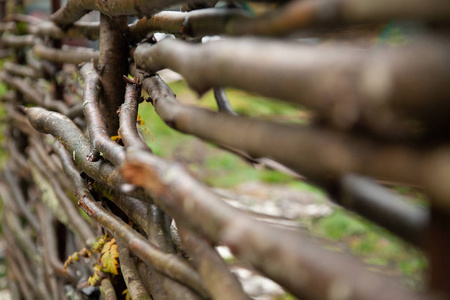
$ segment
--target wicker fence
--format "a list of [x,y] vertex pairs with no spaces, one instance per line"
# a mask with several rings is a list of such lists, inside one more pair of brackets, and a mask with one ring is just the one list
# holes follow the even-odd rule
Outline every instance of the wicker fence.
[[[449,0],[328,0],[256,1],[265,11],[256,15],[248,14],[245,3],[205,1],[68,0],[66,6],[52,0],[53,13],[48,21],[11,11],[24,3],[0,0],[1,57],[9,57],[0,71],[0,79],[9,89],[1,96],[7,119],[5,147],[10,155],[1,175],[2,227],[7,246],[8,280],[14,299],[80,299],[81,295],[94,297],[98,285],[105,299],[118,299],[126,288],[131,299],[250,299],[213,246],[224,244],[238,257],[300,299],[383,300],[450,299],[450,149],[448,143],[450,128],[450,42],[449,38],[450,6]],[[336,203],[363,216],[424,251],[430,262],[427,291],[417,292],[403,288],[391,280],[371,271],[354,257],[327,249],[304,232],[275,226],[227,204],[214,191],[196,179],[180,165],[154,155],[136,128],[138,105],[144,100],[152,103],[158,115],[170,127],[226,148],[249,161],[280,169],[324,188]],[[235,114],[222,88],[231,87],[304,106],[316,115],[311,125],[294,125],[258,120]],[[396,47],[370,47],[364,42],[371,29],[392,19],[409,21],[421,28],[420,38]],[[180,103],[168,85],[155,73],[166,68],[178,72],[199,95],[213,88],[219,112]],[[380,184],[381,179],[419,187],[429,196],[427,210],[413,205]],[[99,41],[99,48],[61,46],[69,39]],[[76,22],[92,9],[100,12],[100,23]],[[328,46],[304,44],[311,37],[328,37],[334,40]],[[157,32],[176,36],[158,41],[152,35]],[[222,36],[219,41],[201,42],[204,36]],[[78,251],[65,266],[63,256]],[[166,10],[180,4],[183,12]],[[139,18],[133,25],[128,22],[130,15]],[[90,217],[84,219],[74,202]],[[107,235],[98,240],[102,229]],[[110,139],[120,136],[121,142]]]

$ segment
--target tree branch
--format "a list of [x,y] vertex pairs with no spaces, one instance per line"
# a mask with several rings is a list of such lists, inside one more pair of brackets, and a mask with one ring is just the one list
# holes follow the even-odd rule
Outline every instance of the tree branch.
[[[48,111],[41,108],[34,107],[30,108],[24,108],[26,114],[31,125],[37,130],[43,133],[50,134],[63,145],[80,168],[90,177],[108,185],[112,189],[121,193],[120,187],[122,183],[122,178],[118,172],[111,163],[105,161],[89,162],[87,158],[90,152],[90,146],[88,140],[76,125],[68,118],[60,114]],[[127,193],[127,195],[148,201],[152,201],[142,191],[137,190]]]
[[227,25],[235,21],[249,18],[249,15],[241,10],[235,9],[221,9],[212,8],[206,9],[196,10],[189,12],[163,11],[150,17],[145,17],[139,20],[134,24],[129,26],[130,34],[133,40],[140,41],[148,36],[150,33],[161,32],[178,36],[199,37],[210,35],[227,34]]
[[74,183],[79,204],[88,215],[108,230],[114,233],[116,237],[124,242],[136,255],[162,273],[188,286],[201,295],[205,295],[204,289],[197,274],[183,261],[176,256],[172,254],[165,253],[161,251],[156,247],[146,241],[144,237],[135,232],[130,226],[114,215],[106,210],[98,203],[93,200],[91,195],[88,190],[86,185],[74,168],[72,163],[67,161],[67,159],[62,159],[65,173]]
[[5,46],[15,48],[20,48],[29,46],[33,46],[37,43],[39,43],[39,39],[38,39],[33,35],[24,35],[20,36],[16,35],[2,35],[1,40],[1,41]]
[[230,271],[226,263],[208,242],[203,238],[191,231],[181,226],[177,226],[183,243],[192,258],[195,267],[199,273],[206,287],[212,296],[213,299],[221,300],[230,299],[250,299],[244,292],[240,283],[235,276]]
[[450,207],[450,189],[442,180],[446,178],[444,169],[450,164],[448,149],[432,149],[424,151],[414,150],[402,144],[385,144],[324,129],[296,126],[250,119],[225,113],[219,113],[179,103],[170,89],[158,76],[147,77],[142,82],[143,88],[149,94],[156,111],[161,118],[170,126],[182,132],[194,135],[202,139],[242,150],[254,157],[266,157],[271,158],[307,177],[314,182],[323,186],[327,189],[333,191],[339,179],[349,173],[360,173],[375,177],[424,185],[430,188],[430,192],[435,196],[435,204],[443,208]]
[[[109,136],[116,136],[119,128],[119,119],[117,111],[124,101],[125,89],[125,83],[122,76],[128,76],[128,67],[129,47],[127,38],[125,34],[127,30],[127,17],[116,17],[112,18],[108,16],[101,14],[100,19],[100,50],[99,67],[100,80],[103,90],[100,106],[107,128],[107,132]],[[123,5],[117,3],[124,3],[129,1],[121,1],[113,0],[106,3],[111,6],[115,1],[117,5]]]
[[128,292],[131,297],[131,299],[148,300],[152,299],[146,289],[138,272],[136,263],[134,259],[126,246],[120,239],[116,238],[117,247],[119,254],[120,266],[123,277],[127,286]]
[[105,300],[117,300],[117,298],[114,287],[112,284],[111,280],[108,278],[103,278],[101,282],[101,288],[100,288],[102,295]]
[[54,39],[75,38],[86,38],[90,40],[97,40],[99,35],[99,22],[95,23],[79,22],[75,23],[68,27],[63,30],[55,24],[51,22],[43,21],[39,23],[34,25],[29,25],[28,28],[29,33],[39,36],[44,37],[50,37]]
[[381,225],[405,240],[419,246],[423,246],[425,241],[425,231],[429,224],[429,211],[404,201],[400,196],[381,186],[368,178],[351,174],[343,177],[340,181],[340,194],[337,198],[337,202],[345,208],[352,210]]
[[141,94],[141,88],[139,82],[133,82],[127,81],[126,91],[125,96],[125,100],[120,109],[120,115],[119,113],[120,122],[119,133],[126,147],[133,146],[147,151],[151,151],[150,149],[143,139],[139,134],[136,123],[137,118],[138,114],[138,109],[139,101]]
[[30,67],[17,64],[8,61],[3,65],[3,69],[9,73],[13,75],[21,76],[22,77],[29,77],[33,78],[42,77],[42,74],[40,74],[34,69]]
[[[193,45],[180,41],[167,39],[153,46],[144,44],[137,47],[133,55],[138,67],[152,73],[164,68],[169,68],[180,73],[194,90],[201,94],[213,87],[232,87],[258,93],[265,96],[302,104],[315,110],[335,127],[347,129],[360,124],[383,137],[405,135],[404,124],[394,117],[393,113],[415,117],[433,123],[448,119],[449,103],[446,99],[450,92],[448,83],[450,71],[446,63],[450,47],[448,43],[440,41],[429,41],[392,49],[377,49],[369,51],[361,51],[354,48],[314,47],[303,46],[282,42],[252,39],[230,39],[198,45]],[[430,85],[426,74],[432,74],[437,79]],[[427,59],[416,60],[419,56]]]
[[178,281],[188,286],[201,295],[207,295],[197,274],[190,266],[175,255],[162,252],[157,248],[151,244],[143,237],[134,231],[131,227],[114,215],[103,208],[100,204],[96,202],[85,193],[79,200],[79,204],[88,215],[108,230],[114,233],[116,237],[122,241],[140,258],[151,265],[157,270]]
[[[122,174],[127,182],[143,187],[153,196],[156,204],[167,212],[179,222],[186,224],[203,234],[213,242],[223,242],[238,256],[248,261],[270,278],[278,282],[295,295],[303,299],[325,299],[337,277],[349,292],[348,299],[423,299],[423,296],[400,289],[387,280],[374,274],[368,273],[362,265],[348,256],[327,251],[309,239],[305,234],[295,231],[284,230],[249,218],[245,213],[234,208],[225,203],[208,189],[190,177],[179,165],[167,163],[153,155],[142,152],[128,153],[128,158],[122,169]],[[264,259],[271,256],[270,260]]]
[[73,47],[66,49],[59,49],[48,47],[40,44],[33,47],[33,54],[42,59],[44,59],[52,62],[61,63],[73,64],[77,65],[84,62],[89,62],[93,60],[95,65],[97,65],[99,61],[99,52],[94,50],[90,48],[78,47],[75,48]]
[[115,165],[120,165],[125,156],[123,148],[111,139],[107,131],[107,126],[101,112],[99,103],[100,91],[100,80],[98,75],[91,63],[86,63],[80,70],[81,75],[84,79],[85,83],[84,90],[84,94],[83,111],[86,119],[91,145],[91,150],[88,156],[88,161],[95,162],[100,159],[100,153],[101,151],[106,159],[107,159]]

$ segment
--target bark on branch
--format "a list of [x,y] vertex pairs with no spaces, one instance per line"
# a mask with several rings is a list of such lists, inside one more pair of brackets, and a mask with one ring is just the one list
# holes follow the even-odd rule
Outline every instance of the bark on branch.
[[88,197],[88,193],[84,193],[79,199],[79,204],[88,215],[95,220],[105,228],[111,232],[136,254],[141,259],[151,265],[157,270],[178,281],[188,286],[201,295],[207,297],[208,294],[205,290],[197,273],[185,262],[175,255],[162,252],[156,247],[150,243],[119,218],[104,208],[97,202],[90,197]]
[[[198,2],[198,0],[157,0],[153,1],[139,0],[111,0],[107,1],[99,0],[69,0],[66,5],[61,8],[51,16],[51,20],[59,26],[61,27],[65,27],[73,23],[92,10],[96,10],[103,14],[111,17],[116,16],[132,15],[137,16],[150,16],[166,8],[169,8],[176,4]],[[275,0],[254,0],[254,2],[278,2]]]
[[246,300],[250,299],[244,292],[240,283],[236,277],[230,271],[226,263],[215,250],[212,245],[208,243],[205,239],[193,232],[181,226],[178,226],[178,231],[184,245],[192,258],[195,267],[199,273],[206,286],[213,298],[219,300],[232,299],[236,299]]
[[193,179],[178,165],[168,163],[150,154],[142,152],[130,152],[122,170],[123,177],[130,183],[143,187],[153,196],[156,203],[179,222],[187,225],[206,236],[213,242],[223,242],[238,256],[250,262],[267,276],[278,282],[295,295],[303,299],[325,299],[332,291],[336,278],[348,290],[347,299],[424,299],[423,296],[405,291],[383,278],[368,272],[355,260],[345,255],[328,251],[312,241],[303,233],[280,229],[250,218],[244,213],[226,204],[207,188]]
[[[128,65],[129,47],[127,37],[125,33],[127,29],[127,17],[118,17],[112,18],[106,15],[101,14],[100,19],[100,56],[98,69],[103,90],[100,105],[109,136],[116,136],[119,128],[119,118],[116,112],[124,101],[125,89],[125,83],[122,76],[128,76]],[[110,2],[128,2],[126,1],[119,1],[113,0],[106,3],[113,4]]]
[[39,58],[58,63],[64,63],[73,64],[77,65],[84,62],[89,62],[93,60],[95,65],[97,65],[99,60],[99,52],[89,48],[77,47],[79,48],[59,49],[53,48],[42,45],[36,45],[33,49],[33,53]]
[[[194,90],[201,94],[214,87],[234,87],[267,96],[301,104],[316,110],[333,125],[339,128],[350,128],[358,124],[366,127],[377,133],[385,135],[397,135],[401,133],[391,128],[403,128],[403,124],[394,118],[393,112],[426,120],[432,123],[448,119],[450,87],[447,83],[450,79],[449,59],[450,44],[442,41],[430,41],[393,49],[378,49],[367,51],[362,51],[352,48],[338,48],[330,47],[316,48],[289,43],[245,38],[247,39],[230,39],[199,45],[194,45],[176,40],[165,40],[153,46],[144,44],[137,47],[134,56],[137,67],[152,73],[167,67],[180,73]],[[428,79],[430,73],[435,78],[431,85]],[[420,61],[416,57],[424,57]]]
[[111,139],[107,131],[107,126],[100,109],[100,97],[101,89],[99,76],[91,63],[86,63],[80,70],[81,75],[84,79],[85,83],[84,90],[84,95],[83,110],[86,120],[89,133],[89,137],[91,142],[91,150],[88,156],[88,161],[95,162],[101,158],[100,153],[101,151],[106,159],[107,159],[115,165],[120,165],[125,156],[123,148]]
[[140,83],[136,82],[127,82],[125,97],[125,100],[120,109],[120,115],[119,113],[120,122],[119,133],[126,147],[131,147],[129,146],[137,147],[144,150],[150,151],[150,149],[145,142],[143,138],[139,133],[136,122],[138,114],[138,107],[141,94],[141,88]]
[[[79,128],[69,119],[61,114],[50,112],[44,109],[35,107],[37,108],[25,108],[25,112],[31,125],[37,130],[43,133],[50,134],[55,137],[57,141],[61,142],[65,149],[70,153],[72,158],[81,169],[90,177],[103,183],[108,185],[112,189],[121,193],[120,187],[122,183],[122,178],[118,172],[111,163],[101,160],[97,162],[89,162],[87,158],[90,153],[90,147],[89,142]],[[145,200],[152,201],[141,191],[137,190],[127,193],[131,196]]]
[[[379,178],[426,185],[435,196],[435,204],[447,210],[450,206],[450,187],[444,184],[445,170],[450,164],[450,158],[449,149],[432,149],[428,151],[418,151],[401,144],[384,144],[361,138],[358,138],[324,129],[287,125],[257,120],[231,115],[227,113],[218,113],[195,107],[184,105],[178,102],[169,87],[157,76],[146,77],[142,82],[143,88],[150,96],[157,113],[168,125],[182,132],[194,135],[203,139],[242,150],[247,152],[253,157],[269,157],[283,164],[304,175],[311,180],[331,190],[335,188],[338,180],[349,173],[359,173]],[[134,75],[139,76],[138,71]]]
[[125,282],[127,286],[128,292],[132,299],[144,300],[148,300],[152,299],[148,293],[146,289],[138,272],[137,265],[135,259],[132,257],[130,252],[126,245],[119,239],[116,239],[119,255],[121,272],[122,272]]

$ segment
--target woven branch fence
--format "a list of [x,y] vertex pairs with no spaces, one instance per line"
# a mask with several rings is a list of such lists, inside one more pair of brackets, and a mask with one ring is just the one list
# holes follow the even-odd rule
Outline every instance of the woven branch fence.
[[[13,299],[96,299],[98,290],[105,299],[250,299],[214,246],[227,245],[234,255],[299,299],[379,300],[450,299],[450,144],[450,41],[449,37],[450,7],[449,0],[328,0],[254,1],[266,11],[252,16],[245,8],[247,3],[229,1],[119,0],[69,0],[61,8],[59,1],[51,1],[52,16],[46,20],[13,12],[23,1],[0,1],[1,58],[8,58],[0,71],[0,79],[9,89],[0,97],[7,113],[5,135],[8,160],[1,174],[0,192],[3,203],[2,229],[7,245],[8,280]],[[424,251],[429,260],[427,290],[420,292],[412,291],[373,271],[353,256],[329,250],[305,232],[274,225],[230,205],[178,163],[154,155],[137,128],[138,104],[150,101],[159,117],[171,128],[216,144],[252,162],[275,168],[324,188],[334,202],[363,216]],[[267,121],[236,115],[225,96],[224,87],[231,87],[279,100],[300,104],[314,113],[315,121],[308,125],[294,125]],[[397,47],[370,47],[361,44],[371,28],[392,20],[407,20],[422,27],[421,37]],[[212,88],[219,108],[217,112],[179,102],[170,88],[155,72],[168,68],[180,74],[200,96]],[[427,208],[419,208],[378,183],[382,180],[420,187],[430,198]],[[99,48],[65,46],[67,39],[98,40]],[[331,37],[335,41],[325,46],[304,43],[311,37]],[[90,23],[77,21],[90,11],[100,11],[100,22]],[[79,251],[70,264],[64,265],[66,255]],[[172,35],[157,41],[154,32]],[[223,39],[204,42],[206,36],[219,36]],[[128,17],[138,17],[132,25]],[[110,139],[120,135],[121,142]],[[106,232],[102,241],[96,238]]]

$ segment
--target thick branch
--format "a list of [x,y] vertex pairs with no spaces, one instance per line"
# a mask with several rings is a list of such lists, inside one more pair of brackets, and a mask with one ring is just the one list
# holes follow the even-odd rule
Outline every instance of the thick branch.
[[149,33],[160,32],[182,36],[197,37],[227,33],[226,29],[228,25],[235,21],[249,18],[249,15],[240,10],[234,9],[204,9],[187,12],[164,11],[147,18],[143,18],[129,27],[131,37],[135,40],[139,41],[147,37]]
[[327,188],[334,188],[338,180],[349,173],[360,173],[375,177],[425,185],[429,187],[431,192],[436,196],[435,203],[442,207],[450,207],[450,187],[442,181],[449,176],[444,171],[449,168],[450,160],[449,150],[445,149],[425,151],[417,151],[400,144],[382,144],[361,138],[355,138],[348,135],[322,129],[299,126],[295,126],[255,120],[223,113],[219,113],[181,104],[176,99],[172,91],[156,76],[145,78],[142,83],[144,90],[148,92],[153,101],[156,111],[168,125],[182,132],[195,135],[205,140],[232,147],[245,151],[253,157],[269,157],[302,174],[314,182],[321,184]]
[[331,293],[338,277],[339,284],[346,287],[348,299],[423,299],[423,297],[395,286],[388,280],[366,271],[364,266],[346,255],[328,251],[315,243],[306,235],[301,232],[280,229],[250,218],[245,213],[226,204],[208,189],[190,177],[179,165],[169,164],[150,154],[142,152],[129,153],[129,159],[124,164],[122,171],[124,178],[130,183],[144,187],[153,195],[156,203],[179,222],[186,224],[205,235],[213,242],[223,242],[239,257],[249,261],[262,272],[282,285],[295,295],[303,299],[326,299]]
[[[125,195],[125,194],[114,191],[109,187],[100,183],[96,183],[95,186],[97,191],[104,197],[110,200],[122,210],[127,216],[131,220],[141,228],[148,236],[149,232],[149,221],[147,217],[147,208],[149,204],[145,201],[130,197]],[[65,153],[66,152],[65,156],[69,154],[63,149]],[[66,159],[70,159],[69,155]]]
[[[100,79],[103,89],[103,93],[100,104],[107,128],[108,136],[116,136],[119,128],[119,118],[116,112],[124,101],[125,89],[125,82],[122,77],[128,75],[128,62],[129,50],[127,38],[125,34],[127,30],[127,17],[119,17],[111,18],[102,14],[100,17],[100,52],[99,67]],[[124,3],[128,1],[120,1],[113,0],[104,3],[111,4],[111,2]]]
[[[340,128],[349,128],[358,124],[363,125],[377,133],[396,135],[400,134],[403,128],[393,116],[393,112],[437,122],[448,119],[449,103],[446,99],[450,93],[450,87],[447,83],[450,79],[450,69],[447,63],[450,48],[448,43],[440,41],[425,41],[412,45],[391,49],[377,49],[369,51],[361,51],[353,48],[313,47],[296,45],[291,43],[252,39],[230,39],[199,45],[194,45],[176,40],[165,40],[154,46],[144,44],[137,47],[134,56],[137,66],[151,73],[167,67],[182,74],[191,87],[201,95],[212,87],[233,87],[258,93],[265,96],[303,104],[317,111],[332,124]],[[437,79],[430,84],[429,74]],[[424,57],[420,61],[416,57]]]
[[[90,152],[90,146],[88,140],[76,125],[69,119],[61,114],[50,112],[44,109],[35,107],[37,108],[25,108],[26,114],[32,126],[40,132],[53,135],[63,145],[80,168],[90,177],[101,182],[106,184],[115,191],[120,192],[120,188],[122,181],[121,177],[111,163],[102,160],[97,162],[90,162],[86,159]],[[149,200],[147,196],[138,191],[134,191],[127,194],[138,198]]]
[[107,132],[107,127],[100,109],[99,101],[100,91],[100,80],[98,75],[91,63],[87,63],[81,68],[80,72],[85,81],[84,94],[83,111],[86,119],[91,145],[91,150],[88,159],[92,162],[98,161],[100,158],[100,152],[102,152],[105,158],[112,162],[115,165],[120,165],[124,158],[125,153],[122,147],[113,141],[111,139]]
[[93,60],[95,65],[97,65],[99,61],[99,52],[89,48],[80,47],[76,48],[60,49],[52,48],[40,44],[33,47],[33,53],[39,58],[54,62],[60,63],[64,63],[73,64],[77,65],[84,62],[89,62]]

